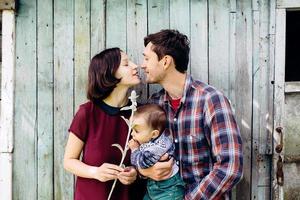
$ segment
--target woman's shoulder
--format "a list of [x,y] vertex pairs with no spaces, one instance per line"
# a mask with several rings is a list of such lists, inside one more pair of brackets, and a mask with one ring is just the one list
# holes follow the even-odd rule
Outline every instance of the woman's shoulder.
[[88,101],[84,103],[79,105],[78,109],[77,107],[77,112],[80,113],[84,113],[86,114],[93,109],[93,102],[89,101]]
[[93,103],[92,101],[88,101],[84,103],[79,106],[79,108],[86,109],[90,109],[92,107]]

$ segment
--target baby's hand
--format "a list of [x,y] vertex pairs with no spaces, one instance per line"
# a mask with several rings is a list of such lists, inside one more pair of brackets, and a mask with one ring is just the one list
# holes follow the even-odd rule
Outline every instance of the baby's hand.
[[129,148],[133,151],[134,150],[138,148],[139,147],[139,143],[133,139],[131,139],[128,143]]

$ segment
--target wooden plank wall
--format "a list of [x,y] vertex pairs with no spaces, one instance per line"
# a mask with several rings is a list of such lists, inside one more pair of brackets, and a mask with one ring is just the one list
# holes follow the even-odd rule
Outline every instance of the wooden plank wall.
[[[1,87],[2,77],[2,13],[0,13],[0,85]],[[0,97],[1,95],[1,88],[0,90]],[[1,112],[1,107],[0,110]]]
[[[269,143],[272,127],[272,107],[273,87],[270,83],[273,79],[274,55],[274,23],[275,0],[227,0],[223,1],[193,0],[87,0],[20,0],[16,21],[16,54],[15,117],[14,125],[15,133],[13,190],[15,199],[69,199],[73,197],[74,178],[63,169],[63,160],[64,148],[68,134],[67,130],[74,114],[80,104],[86,101],[85,92],[88,65],[91,57],[105,48],[117,46],[126,52],[137,63],[142,63],[143,38],[146,34],[169,28],[177,29],[187,35],[191,42],[191,58],[189,72],[193,77],[209,83],[223,91],[229,98],[234,108],[244,143],[244,178],[236,188],[236,199],[270,199],[270,166],[271,160]],[[154,92],[159,91],[160,85],[143,85],[136,87],[143,103]]]

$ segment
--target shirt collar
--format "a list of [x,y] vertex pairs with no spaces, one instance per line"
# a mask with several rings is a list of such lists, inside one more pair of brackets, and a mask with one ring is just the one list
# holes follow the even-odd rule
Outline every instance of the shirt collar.
[[103,111],[109,115],[115,116],[116,115],[125,115],[125,116],[130,112],[126,111],[123,111],[119,110],[123,107],[114,107],[107,104],[104,101],[100,100],[102,101],[97,101],[96,103]]

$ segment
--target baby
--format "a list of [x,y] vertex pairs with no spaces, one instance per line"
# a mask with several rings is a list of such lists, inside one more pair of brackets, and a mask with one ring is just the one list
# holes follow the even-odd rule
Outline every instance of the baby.
[[[161,156],[167,153],[171,156],[173,155],[175,149],[172,141],[164,132],[165,127],[166,123],[166,115],[163,109],[159,105],[153,104],[148,104],[137,108],[137,110],[133,116],[132,138],[129,142],[128,145],[131,150],[131,162],[136,168],[140,168],[144,169],[152,166],[160,160]],[[158,200],[156,199],[162,200],[166,199],[167,200],[183,199],[184,195],[184,183],[180,176],[179,172],[179,167],[174,163],[173,168],[173,172],[170,178],[166,180],[161,181],[157,181],[148,179],[147,184],[147,192],[144,197],[144,200],[150,200],[148,199]]]

